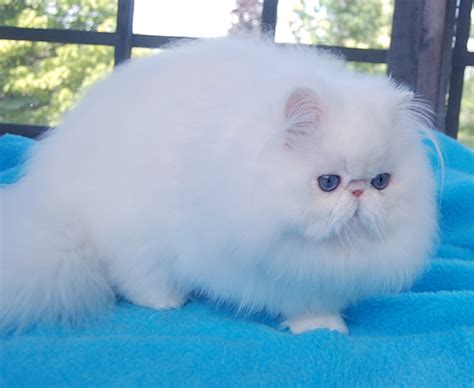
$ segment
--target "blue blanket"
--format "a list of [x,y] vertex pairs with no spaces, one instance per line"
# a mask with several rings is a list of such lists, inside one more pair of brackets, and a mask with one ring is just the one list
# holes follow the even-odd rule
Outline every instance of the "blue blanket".
[[[296,335],[276,329],[277,323],[264,316],[238,317],[228,309],[211,305],[202,300],[196,300],[177,311],[158,312],[120,302],[116,308],[85,327],[71,328],[34,328],[19,336],[5,337],[1,339],[1,386],[192,386],[199,385],[232,386],[274,385],[343,386],[474,386],[474,153],[444,135],[437,135],[445,160],[445,176],[441,202],[441,220],[442,242],[431,268],[410,292],[367,300],[348,309],[346,316],[351,333],[347,336],[325,330]],[[2,136],[0,140],[0,183],[10,183],[16,179],[23,155],[33,141],[15,136]]]

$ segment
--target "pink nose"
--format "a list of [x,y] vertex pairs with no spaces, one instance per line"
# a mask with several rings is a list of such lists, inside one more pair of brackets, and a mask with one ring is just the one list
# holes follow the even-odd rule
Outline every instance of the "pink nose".
[[352,193],[356,198],[358,198],[363,194],[364,190],[358,189],[357,190],[353,190]]

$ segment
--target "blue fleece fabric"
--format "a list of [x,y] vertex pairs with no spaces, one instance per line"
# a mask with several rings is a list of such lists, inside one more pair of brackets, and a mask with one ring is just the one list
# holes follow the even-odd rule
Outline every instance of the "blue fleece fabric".
[[[101,386],[245,386],[266,385],[289,386],[427,386],[474,386],[474,153],[444,135],[437,135],[445,160],[445,176],[441,202],[441,245],[431,268],[410,292],[379,297],[362,302],[348,309],[345,314],[351,333],[347,336],[325,330],[296,335],[277,330],[278,323],[265,316],[238,317],[229,309],[214,306],[202,300],[196,300],[175,311],[160,312],[138,307],[121,301],[117,307],[86,326],[68,329],[59,327],[33,328],[19,336],[7,336],[1,339],[1,386]],[[5,136],[0,139],[0,182],[9,183],[16,178],[22,157],[33,142],[17,136]]]

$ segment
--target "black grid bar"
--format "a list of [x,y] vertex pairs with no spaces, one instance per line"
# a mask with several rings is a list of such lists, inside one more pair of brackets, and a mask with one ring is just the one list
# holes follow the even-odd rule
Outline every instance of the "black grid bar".
[[336,54],[340,54],[348,61],[356,62],[373,63],[386,63],[387,61],[388,50],[382,49],[366,49],[352,48],[340,46],[318,45],[289,44],[282,44],[280,45],[298,46],[302,46],[317,49],[327,50]]
[[466,66],[474,66],[474,52],[466,52],[462,54],[461,59],[459,59],[460,62],[464,62]]
[[275,35],[277,20],[278,0],[264,0],[263,5],[261,21],[261,26],[262,32],[266,35],[271,37],[274,39]]
[[[461,0],[459,8],[459,12],[456,27],[456,36],[453,54],[452,70],[450,80],[449,95],[446,119],[446,132],[448,135],[456,138],[459,127],[459,119],[461,107],[465,69],[468,59],[473,60],[474,53],[467,52],[467,44],[470,32],[472,0]],[[466,57],[466,61],[462,60]]]
[[0,39],[16,40],[35,41],[58,43],[86,44],[95,45],[116,45],[117,41],[117,34],[113,33],[74,30],[56,29],[23,28],[4,26],[0,26]]
[[31,125],[23,124],[18,124],[0,123],[0,135],[7,134],[12,134],[19,135],[31,138],[37,138],[42,134],[50,128],[46,126]]
[[186,37],[182,36],[165,36],[149,35],[134,34],[132,37],[132,47],[153,48],[159,48],[167,45],[173,42],[183,40],[194,40],[199,38]]
[[119,0],[118,4],[116,33],[118,38],[115,47],[115,66],[131,58],[133,29],[134,0]]
[[[0,27],[0,39],[38,41],[45,42],[83,44],[116,46],[119,39],[117,33],[103,33],[87,31],[50,29],[17,28],[15,27]],[[342,53],[347,60],[351,61],[373,63],[382,63],[386,62],[387,50],[379,49],[366,49],[352,48],[337,46],[315,45],[311,47],[335,51]],[[159,48],[164,46],[172,42],[182,40],[193,40],[198,38],[179,36],[168,36],[150,35],[132,34],[130,47]],[[473,61],[473,57],[463,53],[463,61]],[[126,54],[120,58],[128,59]]]

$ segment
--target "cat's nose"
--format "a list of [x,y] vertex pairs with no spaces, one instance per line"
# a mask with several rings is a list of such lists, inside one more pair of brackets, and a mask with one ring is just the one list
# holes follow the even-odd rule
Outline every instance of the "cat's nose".
[[352,194],[357,198],[358,198],[363,194],[364,190],[360,189],[356,189],[358,190],[352,190]]

